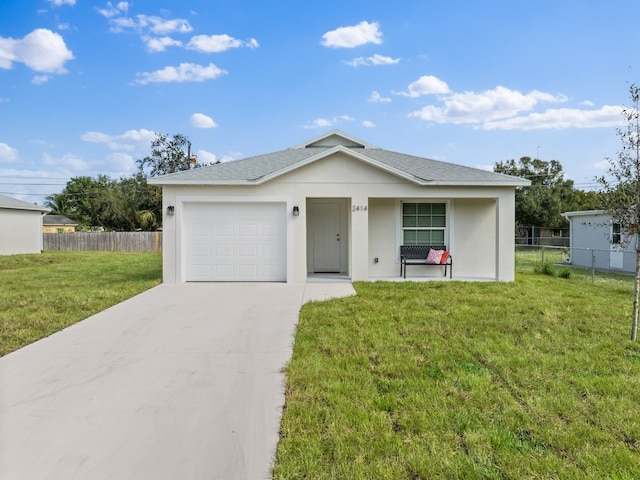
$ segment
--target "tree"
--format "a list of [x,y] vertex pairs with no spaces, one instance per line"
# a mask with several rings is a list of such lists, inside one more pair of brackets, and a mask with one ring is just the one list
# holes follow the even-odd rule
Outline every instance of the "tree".
[[623,107],[622,112],[624,126],[617,129],[617,134],[620,140],[621,147],[615,158],[606,158],[608,165],[605,175],[595,178],[603,188],[605,203],[605,211],[612,217],[612,221],[620,225],[623,240],[629,241],[634,236],[636,240],[636,264],[634,282],[634,291],[631,332],[631,339],[637,342],[640,289],[640,115],[639,111],[640,101],[640,87],[632,83],[629,88],[631,106]]
[[562,165],[558,160],[545,161],[528,157],[521,157],[519,161],[511,160],[503,162],[495,162],[494,171],[527,179],[531,181],[531,186],[517,188],[515,195],[516,222],[518,226],[538,226],[552,228],[560,228],[566,226],[566,221],[561,215],[562,211],[572,210],[566,208],[575,191],[573,181],[565,178]]
[[140,174],[130,177],[126,177],[116,180],[100,174],[97,178],[85,177],[78,177],[70,179],[61,193],[52,195],[47,198],[47,205],[57,213],[62,214],[78,222],[81,228],[91,228],[100,227],[106,230],[124,231],[143,230],[153,230],[158,226],[161,215],[161,196],[158,188],[148,185],[146,177]]
[[186,136],[179,134],[175,134],[171,139],[167,134],[156,133],[156,137],[151,144],[151,155],[136,161],[140,173],[148,177],[151,177],[168,174],[190,169],[192,164],[192,158],[190,158],[190,143]]

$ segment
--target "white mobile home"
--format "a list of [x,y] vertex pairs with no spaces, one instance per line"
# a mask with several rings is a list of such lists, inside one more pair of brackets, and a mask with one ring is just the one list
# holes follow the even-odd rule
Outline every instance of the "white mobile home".
[[41,207],[19,200],[6,196],[0,194],[0,255],[31,253],[40,253],[43,248],[43,222],[42,217],[49,209]]
[[635,237],[626,238],[621,230],[620,225],[612,221],[612,217],[601,210],[567,212],[562,214],[569,221],[570,241],[570,258],[572,266],[624,272],[635,273],[635,250],[636,246]]

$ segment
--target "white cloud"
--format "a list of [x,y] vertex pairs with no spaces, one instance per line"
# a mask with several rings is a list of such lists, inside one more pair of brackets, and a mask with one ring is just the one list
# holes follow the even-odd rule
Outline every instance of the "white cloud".
[[[487,130],[528,130],[549,129],[615,127],[621,125],[621,106],[604,106],[600,109],[554,108],[539,112],[533,111],[543,104],[568,102],[568,97],[562,94],[553,94],[536,90],[524,93],[501,86],[481,92],[466,91],[461,93],[449,91],[447,84],[434,77],[421,77],[419,80],[410,84],[408,90],[398,94],[414,98],[431,93],[437,94],[441,105],[429,104],[408,115],[433,123],[469,125],[476,129]],[[591,106],[590,102],[581,105]]]
[[500,86],[493,89],[478,93],[474,92],[453,93],[442,98],[443,107],[428,105],[410,114],[410,116],[420,118],[426,121],[438,123],[471,124],[485,122],[512,117],[522,112],[530,111],[540,102],[562,102],[567,100],[565,96],[554,96],[545,92],[533,91],[527,94]]
[[354,118],[348,115],[342,115],[338,116],[335,116],[330,119],[324,118],[318,118],[304,125],[303,128],[308,129],[320,128],[327,127],[331,127],[343,122],[351,122],[355,120]]
[[129,130],[120,135],[111,135],[100,132],[90,131],[80,136],[83,141],[94,143],[102,143],[112,150],[119,150],[132,151],[143,147],[148,148],[153,140],[156,138],[156,133],[152,131],[144,129],[138,130]]
[[378,103],[389,103],[393,100],[392,99],[387,97],[382,97],[377,91],[373,91],[370,96],[368,100],[369,102]]
[[191,38],[186,47],[187,49],[194,50],[204,53],[216,53],[223,52],[230,49],[243,47],[252,48],[257,48],[260,44],[253,38],[246,41],[237,39],[225,34],[220,35],[197,35]]
[[211,164],[215,163],[219,160],[218,159],[216,155],[210,152],[203,150],[198,150],[196,154],[197,159],[198,163],[203,164]]
[[111,18],[110,22],[112,25],[111,31],[116,32],[120,32],[128,29],[132,29],[138,31],[149,31],[157,35],[163,35],[171,33],[187,33],[192,31],[193,29],[189,22],[184,19],[166,19],[159,17],[140,14],[133,19],[128,17]]
[[14,148],[5,143],[0,142],[0,163],[12,163],[17,161],[19,157],[18,151]]
[[167,47],[174,46],[182,46],[182,42],[171,38],[167,36],[163,37],[149,37],[145,36],[142,39],[145,43],[149,51],[154,52],[160,52],[164,51]]
[[592,166],[597,169],[605,170],[609,168],[611,165],[609,161],[605,159],[598,162],[593,163]]
[[88,170],[88,163],[76,155],[72,154],[66,154],[61,157],[57,158],[47,153],[44,153],[42,159],[44,165],[58,169],[67,169],[73,172],[85,171]]
[[48,0],[51,4],[55,6],[59,6],[66,5],[73,6],[76,4],[76,0]]
[[528,115],[483,123],[479,128],[483,130],[528,130],[551,129],[617,127],[622,124],[622,110],[620,106],[604,106],[596,110],[584,110],[567,108],[557,109],[550,109],[542,113],[532,113]]
[[98,13],[107,18],[110,18],[127,12],[129,7],[128,2],[122,1],[114,6],[111,2],[107,2],[106,8],[102,9],[98,9]]
[[391,57],[374,54],[373,56],[365,58],[363,57],[358,57],[350,61],[344,62],[347,64],[354,67],[365,66],[370,66],[391,65],[399,63],[401,59],[395,59]]
[[364,21],[357,25],[345,27],[340,27],[334,30],[327,32],[323,35],[322,45],[326,47],[335,48],[352,48],[370,43],[378,44],[382,44],[382,33],[379,29],[379,24],[376,22],[371,23]]
[[28,67],[34,71],[50,73],[65,73],[64,63],[74,58],[73,54],[67,47],[63,39],[59,34],[46,29],[35,29],[23,38],[18,40],[0,37],[0,68],[8,69],[12,68],[14,62],[24,63]]
[[372,121],[366,120],[362,122],[362,126],[366,127],[367,128],[374,128],[376,126]]
[[197,128],[213,128],[218,127],[214,120],[210,117],[204,114],[200,113],[194,113],[190,118],[191,125]]
[[178,67],[168,66],[160,70],[152,72],[144,72],[136,74],[135,83],[144,85],[150,83],[162,83],[175,82],[179,83],[186,82],[201,82],[207,80],[215,79],[227,73],[225,70],[219,68],[212,63],[206,66],[189,63],[181,63]]
[[307,129],[308,129],[324,127],[329,127],[333,125],[333,124],[330,120],[323,118],[318,118],[308,123],[303,127]]
[[50,80],[50,76],[48,75],[37,75],[33,77],[32,82],[34,84],[38,85],[43,84],[49,81]]
[[131,173],[135,168],[135,160],[133,156],[125,153],[117,152],[107,154],[106,159],[108,165],[107,168],[110,172],[116,172],[120,174],[124,174]]
[[428,75],[430,76],[422,76],[417,80],[408,85],[407,91],[401,92],[391,92],[396,95],[400,95],[412,98],[415,98],[426,95],[439,94],[446,94],[450,92],[450,90],[446,82],[443,81],[434,76]]

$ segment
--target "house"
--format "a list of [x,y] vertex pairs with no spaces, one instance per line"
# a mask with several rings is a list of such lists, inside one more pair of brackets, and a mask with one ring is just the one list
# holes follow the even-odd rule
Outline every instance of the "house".
[[622,231],[619,224],[614,222],[611,216],[602,210],[581,211],[567,212],[561,214],[569,221],[570,243],[570,261],[573,266],[631,273],[635,273],[636,245],[636,237],[627,238]]
[[[163,186],[163,276],[166,283],[193,281],[268,281],[305,282],[310,275],[332,274],[355,280],[400,278],[400,246],[404,244],[446,245],[454,258],[454,278],[510,281],[514,280],[514,193],[516,187],[529,185],[529,180],[385,150],[336,130],[332,131],[285,150],[152,178],[148,183]],[[442,277],[441,267],[412,267],[409,277]]]
[[43,217],[43,233],[72,233],[76,231],[77,223],[63,215],[52,215],[48,214]]
[[41,253],[43,249],[42,224],[42,217],[49,209],[41,207],[19,200],[6,196],[0,194],[0,255],[31,253]]

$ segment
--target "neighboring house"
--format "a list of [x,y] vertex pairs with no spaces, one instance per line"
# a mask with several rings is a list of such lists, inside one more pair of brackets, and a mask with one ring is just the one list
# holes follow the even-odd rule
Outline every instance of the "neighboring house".
[[49,209],[31,204],[26,202],[2,195],[0,195],[0,255],[31,253],[41,253],[43,248],[42,225],[42,217]]
[[43,217],[43,233],[72,233],[76,231],[77,223],[67,217],[63,215],[52,215],[48,214]]
[[570,261],[573,266],[635,273],[635,265],[636,247],[635,236],[631,238],[625,238],[618,223],[612,222],[612,217],[601,210],[566,212],[562,214],[569,221],[570,241]]
[[[446,245],[454,258],[453,278],[512,281],[514,277],[514,193],[516,187],[529,185],[529,180],[385,150],[334,130],[286,150],[152,178],[148,183],[163,186],[163,276],[166,283],[193,281],[272,281],[305,282],[311,274],[334,273],[356,281],[400,277],[399,247],[404,244]],[[442,277],[441,268],[432,267],[412,267],[408,276]]]

